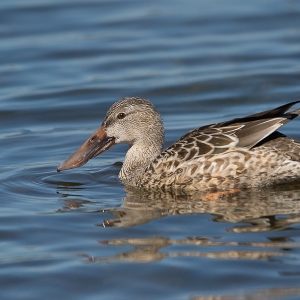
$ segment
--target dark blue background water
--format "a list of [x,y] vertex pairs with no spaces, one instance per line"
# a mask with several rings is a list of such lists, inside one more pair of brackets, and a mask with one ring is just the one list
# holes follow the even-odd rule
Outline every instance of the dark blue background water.
[[[152,100],[165,120],[167,146],[191,128],[268,109],[300,98],[300,3],[294,0],[212,1],[123,1],[12,0],[0,2],[0,206],[0,299],[7,299],[165,299],[230,299],[273,299],[300,299],[300,185],[286,186],[270,190],[239,193],[210,201],[199,196],[145,195],[127,193],[117,176],[126,147],[118,146],[79,169],[57,174],[56,166],[79,146],[101,123],[107,110],[113,102],[125,96],[139,96]],[[282,132],[300,140],[300,119],[286,125]]]

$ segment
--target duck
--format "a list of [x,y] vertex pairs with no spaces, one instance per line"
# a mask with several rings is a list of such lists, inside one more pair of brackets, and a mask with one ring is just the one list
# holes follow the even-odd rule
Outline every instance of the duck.
[[126,186],[142,189],[182,190],[191,191],[225,191],[237,189],[266,187],[273,185],[300,181],[300,142],[277,131],[281,127],[300,115],[300,109],[289,111],[291,107],[300,102],[294,101],[272,109],[232,120],[199,127],[188,132],[163,151],[164,137],[164,131],[163,120],[156,108],[150,101],[137,97],[125,97],[113,104],[106,114],[101,126],[72,154],[58,166],[57,172],[79,167],[85,164],[91,159],[101,154],[117,144],[125,144],[130,145],[118,176],[121,182]]

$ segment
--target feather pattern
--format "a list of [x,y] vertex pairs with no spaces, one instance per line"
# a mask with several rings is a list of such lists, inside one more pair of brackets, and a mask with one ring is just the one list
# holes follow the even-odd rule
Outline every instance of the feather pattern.
[[165,188],[178,187],[190,190],[212,189],[217,190],[255,187],[300,180],[300,143],[290,138],[280,134],[276,130],[296,117],[300,114],[300,108],[289,113],[285,113],[289,108],[300,101],[296,101],[274,109],[225,122],[204,126],[188,132],[159,155],[146,169],[146,173],[140,182],[140,186],[150,185]]

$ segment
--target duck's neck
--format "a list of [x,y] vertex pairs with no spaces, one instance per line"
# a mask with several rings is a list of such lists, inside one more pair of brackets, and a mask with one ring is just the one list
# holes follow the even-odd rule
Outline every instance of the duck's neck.
[[147,143],[144,139],[141,143],[137,142],[132,145],[129,149],[127,153],[121,170],[120,169],[119,178],[124,184],[137,185],[144,173],[144,171],[149,164],[161,153],[162,149],[163,141],[163,136],[161,140],[156,140],[155,144],[153,142]]

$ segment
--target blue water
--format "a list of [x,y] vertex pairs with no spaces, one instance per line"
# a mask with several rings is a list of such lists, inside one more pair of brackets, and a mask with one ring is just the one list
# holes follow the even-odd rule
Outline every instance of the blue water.
[[[164,299],[300,299],[300,184],[259,191],[249,191],[226,195],[220,199],[208,199],[198,195],[140,194],[126,191],[117,177],[127,146],[117,146],[78,169],[57,173],[55,168],[97,129],[112,103],[125,96],[140,96],[153,102],[164,119],[167,146],[192,128],[269,109],[300,98],[300,3],[294,0],[212,1],[122,1],[12,0],[0,2],[0,204],[0,299]],[[300,119],[287,124],[281,132],[300,140]]]

